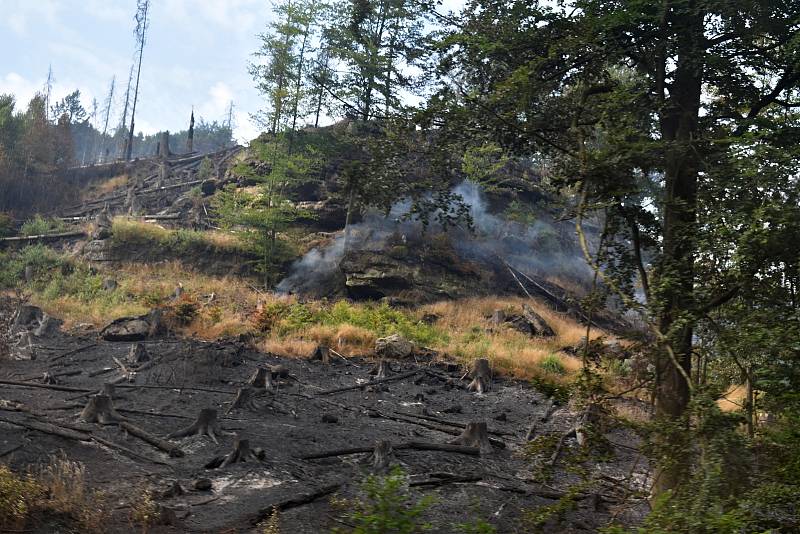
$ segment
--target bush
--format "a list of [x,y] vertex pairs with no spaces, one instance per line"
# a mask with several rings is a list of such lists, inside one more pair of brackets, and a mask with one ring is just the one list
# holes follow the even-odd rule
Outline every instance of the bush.
[[423,515],[433,503],[432,497],[422,497],[419,501],[414,501],[408,490],[406,473],[397,466],[385,477],[369,476],[362,486],[363,498],[356,502],[346,503],[356,509],[347,515],[348,522],[354,527],[346,531],[337,528],[334,532],[356,534],[383,534],[387,533],[412,534],[432,529],[431,525],[421,519]]
[[37,214],[33,219],[28,220],[24,222],[20,230],[20,234],[24,236],[42,235],[64,231],[65,227],[66,227],[63,221],[52,218],[44,218]]
[[539,367],[545,371],[552,374],[559,375],[564,375],[566,371],[562,361],[560,357],[556,354],[549,354],[539,362]]
[[4,213],[0,213],[0,237],[5,237],[9,236],[13,234],[13,220],[10,215]]

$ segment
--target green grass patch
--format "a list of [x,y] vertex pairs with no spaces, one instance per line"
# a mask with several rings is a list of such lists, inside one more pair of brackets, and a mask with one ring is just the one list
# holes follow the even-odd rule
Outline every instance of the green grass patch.
[[539,362],[539,367],[543,370],[549,373],[556,375],[562,376],[566,374],[566,370],[562,361],[560,357],[556,354],[549,354]]

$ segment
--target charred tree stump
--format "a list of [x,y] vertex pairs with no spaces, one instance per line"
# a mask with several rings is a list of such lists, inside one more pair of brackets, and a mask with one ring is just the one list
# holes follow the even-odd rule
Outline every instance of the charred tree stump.
[[470,375],[472,381],[468,387],[469,390],[481,394],[485,393],[491,389],[491,372],[488,359],[482,358],[475,360]]
[[112,400],[115,396],[115,384],[111,383],[105,383],[102,387],[99,394],[107,396]]
[[235,409],[245,409],[253,411],[259,410],[254,398],[254,392],[253,387],[247,386],[238,389],[235,397],[231,405],[225,413],[228,414]]
[[137,366],[146,362],[150,360],[150,357],[146,348],[142,343],[136,343],[131,346],[130,351],[128,355],[127,360],[129,364]]
[[200,436],[204,435],[210,437],[215,444],[218,444],[217,436],[222,434],[217,417],[217,409],[206,408],[201,410],[200,414],[193,424],[185,428],[172,433],[166,437],[170,439],[175,438],[179,438],[196,435]]
[[387,441],[379,441],[374,448],[371,461],[373,470],[377,473],[384,473],[388,472],[395,458],[391,442]]
[[493,449],[488,436],[488,431],[486,422],[469,422],[461,435],[449,442],[450,444],[461,445],[468,447],[475,447],[479,448],[482,454],[492,453]]
[[80,414],[80,419],[88,423],[111,424],[126,420],[114,410],[110,396],[101,394],[95,394],[90,397],[89,401]]
[[317,360],[320,361],[324,364],[330,364],[330,351],[328,347],[324,345],[318,345],[312,353],[309,359],[313,361]]
[[41,379],[42,383],[55,385],[61,383],[57,380],[56,376],[48,372],[44,372],[42,377]]
[[289,377],[289,369],[282,365],[276,365],[269,368],[273,379],[284,379]]
[[375,379],[383,379],[387,377],[392,374],[392,370],[390,365],[388,361],[382,358],[373,368],[369,373],[370,374],[375,376]]
[[253,374],[247,382],[247,385],[251,386],[257,389],[263,389],[272,390],[272,372],[263,367],[259,367]]
[[250,444],[248,439],[242,439],[237,435],[234,442],[234,449],[229,453],[225,455],[216,457],[206,464],[205,468],[209,469],[222,468],[235,463],[243,463],[249,461],[261,461],[264,457],[264,452],[260,449],[251,449]]

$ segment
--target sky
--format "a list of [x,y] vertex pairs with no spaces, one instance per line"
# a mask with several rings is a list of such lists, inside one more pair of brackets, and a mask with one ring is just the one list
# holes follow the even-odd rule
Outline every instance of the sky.
[[[251,55],[259,46],[257,34],[265,30],[271,18],[270,0],[153,0],[142,66],[139,101],[136,116],[136,132],[153,133],[163,130],[176,131],[186,129],[192,109],[206,121],[225,121],[230,102],[234,102],[234,136],[241,142],[257,137],[259,130],[249,117],[264,105],[247,71]],[[0,0],[0,91],[15,94],[20,108],[24,108],[32,96],[44,87],[50,65],[55,79],[51,101],[58,100],[76,89],[80,89],[84,106],[89,110],[94,97],[102,107],[112,77],[116,75],[117,87],[110,125],[119,123],[129,69],[135,57],[134,19],[136,0]],[[443,11],[461,4],[463,0],[446,0]]]

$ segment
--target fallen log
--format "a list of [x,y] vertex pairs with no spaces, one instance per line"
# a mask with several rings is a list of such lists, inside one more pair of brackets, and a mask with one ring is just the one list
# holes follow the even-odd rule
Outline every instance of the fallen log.
[[84,231],[74,231],[72,232],[68,232],[52,234],[46,234],[30,236],[20,236],[0,238],[0,242],[25,242],[43,240],[48,240],[75,237],[84,237],[88,234]]
[[183,457],[184,453],[177,444],[161,439],[126,421],[120,421],[119,426],[130,434],[154,446],[158,449],[166,453],[171,457]]
[[364,383],[351,386],[347,386],[323,391],[316,393],[316,396],[321,396],[359,389],[362,389],[369,386],[404,379],[414,375],[421,371],[417,368],[416,370],[398,375],[392,376],[386,378],[373,380],[365,382]]
[[257,524],[269,517],[273,514],[275,510],[282,511],[308,504],[333,493],[340,489],[343,483],[339,482],[317,488],[277,502],[261,509],[252,520],[252,524]]
[[[480,449],[474,447],[470,447],[458,445],[422,442],[413,441],[392,446],[393,450],[410,450],[439,451],[476,456],[480,456]],[[306,460],[327,458],[332,457],[374,452],[375,445],[367,447],[358,447],[338,449],[301,456],[300,459]]]
[[94,391],[88,389],[57,385],[28,382],[24,381],[4,380],[0,380],[0,384],[13,386],[46,389],[61,391],[81,393],[91,393]]

